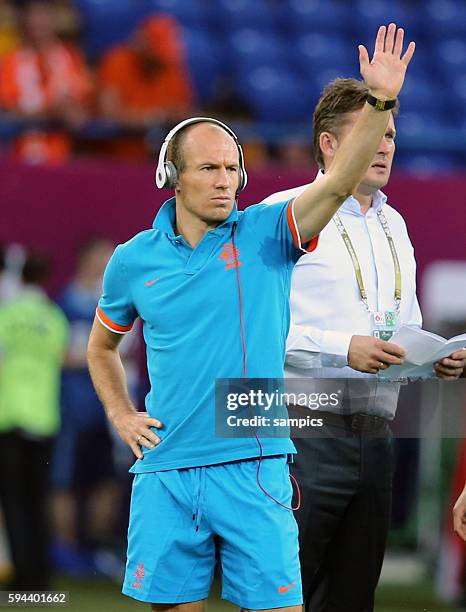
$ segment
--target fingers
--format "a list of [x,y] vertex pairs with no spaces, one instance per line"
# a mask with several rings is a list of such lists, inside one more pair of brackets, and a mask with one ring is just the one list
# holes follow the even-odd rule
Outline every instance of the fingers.
[[444,365],[441,363],[437,363],[433,365],[437,376],[445,380],[456,380],[462,374],[463,368],[457,368],[449,366]]
[[128,444],[136,457],[139,459],[143,459],[143,453],[140,447],[136,441],[128,441]]
[[385,51],[384,50],[384,44],[385,40],[386,28],[385,26],[380,26],[377,33],[374,50],[374,54]]
[[464,365],[464,363],[462,359],[456,359],[452,357],[446,358],[444,358],[439,362],[438,363],[448,368],[461,369],[463,369]]
[[368,52],[365,46],[361,45],[358,46],[359,52],[359,58],[360,66],[361,70],[365,67],[370,63]]
[[154,433],[149,430],[146,430],[137,435],[136,442],[139,446],[143,446],[146,448],[151,449],[155,448],[156,445],[160,443],[160,439]]
[[386,53],[393,53],[394,45],[395,41],[395,37],[397,30],[396,26],[394,23],[390,23],[388,27],[385,39],[385,45],[384,49]]
[[136,415],[140,418],[144,418],[149,426],[158,428],[162,428],[163,426],[162,422],[159,421],[159,420],[149,416],[147,412],[137,412]]
[[[377,348],[383,353],[398,358],[399,360],[403,360],[406,356],[406,352],[403,348],[396,344],[391,342],[383,341],[379,341]],[[387,360],[383,358],[385,355],[382,356],[382,362]],[[395,363],[390,361],[391,364]],[[397,364],[402,362],[398,361]]]
[[143,459],[143,453],[142,448],[152,449],[162,441],[159,437],[151,428],[161,429],[163,425],[159,420],[148,416],[148,412],[137,412],[125,417],[123,420],[115,424],[119,433],[122,438],[130,447],[135,455],[139,459]]
[[405,53],[401,59],[402,63],[407,67],[409,64],[414,54],[415,48],[415,43],[411,41],[409,44],[407,49]]
[[399,28],[396,34],[393,52],[396,57],[400,58],[403,47],[404,32],[403,28]]
[[461,350],[457,351],[450,355],[450,358],[456,360],[461,360],[464,362],[466,359],[466,349],[459,349]]

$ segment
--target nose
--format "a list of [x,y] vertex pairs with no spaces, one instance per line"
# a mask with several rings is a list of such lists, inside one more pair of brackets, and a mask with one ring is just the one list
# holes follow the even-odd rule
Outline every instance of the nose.
[[393,140],[390,140],[384,137],[383,137],[380,142],[378,150],[378,153],[384,154],[384,155],[388,154],[391,150],[393,146]]
[[228,188],[230,183],[230,179],[226,168],[222,167],[217,170],[215,178],[215,184],[216,188]]

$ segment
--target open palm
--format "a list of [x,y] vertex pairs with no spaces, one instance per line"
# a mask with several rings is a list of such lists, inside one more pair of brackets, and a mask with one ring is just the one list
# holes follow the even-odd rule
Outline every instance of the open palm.
[[361,44],[359,47],[360,72],[371,92],[376,97],[382,99],[391,99],[396,98],[403,84],[407,68],[413,56],[415,49],[415,42],[410,42],[403,56],[402,54],[404,33],[403,28],[399,28],[392,22],[388,27],[381,26],[378,31],[372,60],[369,60],[368,50]]

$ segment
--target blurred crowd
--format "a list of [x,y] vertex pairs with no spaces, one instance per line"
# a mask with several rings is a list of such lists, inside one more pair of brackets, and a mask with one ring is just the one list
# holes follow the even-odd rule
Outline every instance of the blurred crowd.
[[[73,157],[108,156],[139,161],[154,157],[163,135],[181,118],[200,114],[216,117],[234,125],[244,143],[250,168],[275,160],[290,167],[309,165],[312,155],[309,140],[311,112],[324,86],[337,76],[358,77],[357,43],[368,43],[378,25],[394,20],[406,28],[406,36],[416,41],[421,52],[415,60],[401,98],[399,162],[410,171],[448,171],[465,167],[466,149],[459,134],[466,134],[466,7],[461,0],[357,0],[353,3],[337,0],[157,0],[0,0],[0,154],[36,164],[58,164]],[[445,89],[453,91],[447,105],[443,93]]]
[[[90,576],[101,574],[120,577],[123,562],[130,482],[128,470],[132,462],[132,453],[110,429],[103,409],[92,385],[86,363],[87,342],[101,288],[104,269],[114,247],[110,240],[96,238],[84,242],[77,247],[75,271],[70,281],[52,302],[44,289],[50,270],[50,259],[41,252],[26,252],[18,246],[0,249],[0,344],[2,352],[0,374],[0,503],[11,561],[14,569],[9,586],[16,590],[44,589],[50,586],[51,568],[76,576]],[[139,360],[139,337],[137,332],[127,336],[122,344],[125,366],[129,387],[136,403],[140,389]]]
[[114,139],[109,146],[106,141],[93,143],[94,150],[139,159],[147,154],[143,133],[153,124],[170,124],[195,111],[195,99],[178,25],[172,17],[161,14],[146,18],[137,28],[130,40],[106,51],[96,65],[91,68],[79,46],[79,17],[71,2],[64,1],[34,0],[15,2],[1,0],[0,5],[0,108],[14,117],[28,123],[10,145],[10,153],[21,160],[33,163],[58,163],[67,160],[75,149],[72,133],[93,119],[98,118],[117,123],[124,136]]

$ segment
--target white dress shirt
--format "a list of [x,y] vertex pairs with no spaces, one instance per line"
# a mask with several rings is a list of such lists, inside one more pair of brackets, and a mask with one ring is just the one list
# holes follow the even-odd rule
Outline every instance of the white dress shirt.
[[[354,268],[348,251],[335,223],[332,219],[320,234],[317,248],[299,259],[293,271],[290,300],[291,322],[286,351],[285,376],[296,378],[371,378],[370,390],[371,402],[363,411],[392,419],[395,414],[399,390],[398,383],[378,382],[376,375],[360,373],[347,366],[348,348],[353,335],[372,335],[373,329],[371,318],[362,302]],[[395,269],[388,241],[377,214],[378,209],[382,209],[388,223],[400,264],[402,281],[400,309],[397,326],[404,324],[421,326],[422,320],[416,293],[416,265],[413,248],[402,216],[386,203],[387,197],[380,190],[374,195],[371,208],[364,215],[361,211],[359,202],[351,196],[345,200],[338,212],[350,238],[358,258],[370,311],[394,311]],[[284,201],[299,195],[308,185],[276,193],[265,199],[265,203]],[[360,407],[350,411],[360,412]]]

